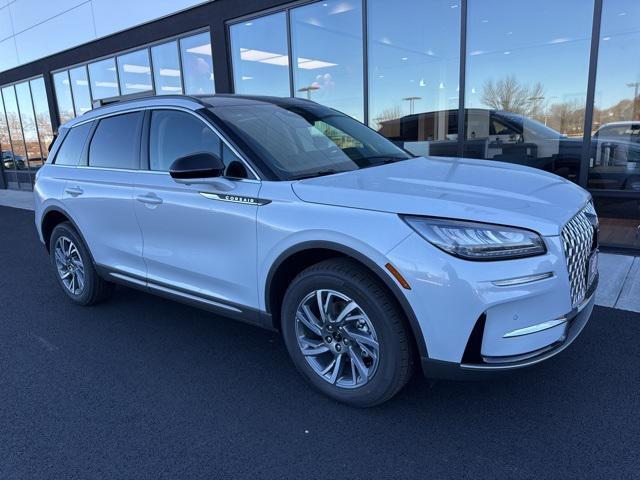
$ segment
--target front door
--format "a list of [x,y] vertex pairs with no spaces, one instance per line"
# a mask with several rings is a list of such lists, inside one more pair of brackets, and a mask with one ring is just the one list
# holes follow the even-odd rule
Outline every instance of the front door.
[[[210,152],[222,157],[229,170],[243,177],[243,167],[214,131],[198,117],[189,112],[177,110],[155,110],[150,112],[148,164],[149,169],[138,174],[134,192],[134,205],[144,240],[143,255],[148,271],[148,281],[151,288],[161,289],[165,288],[207,300],[215,305],[244,311],[244,307],[258,308],[256,266],[256,221],[258,204],[249,202],[258,197],[260,183],[256,178],[225,178],[219,186],[178,184],[167,172],[175,159],[194,153]],[[252,175],[245,171],[247,177]]]

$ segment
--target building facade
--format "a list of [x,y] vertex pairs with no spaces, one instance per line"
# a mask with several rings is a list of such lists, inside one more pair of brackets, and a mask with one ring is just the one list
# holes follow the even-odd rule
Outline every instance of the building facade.
[[601,244],[614,248],[640,250],[640,15],[640,3],[635,0],[403,0],[338,0],[285,2],[278,0],[218,0],[204,3],[193,0],[140,1],[108,0],[65,0],[53,3],[36,0],[0,0],[0,188],[31,189],[36,171],[45,160],[57,127],[108,98],[145,94],[185,94],[238,93],[306,97],[350,114],[417,155],[464,157],[511,162],[551,171],[590,190],[601,219]]

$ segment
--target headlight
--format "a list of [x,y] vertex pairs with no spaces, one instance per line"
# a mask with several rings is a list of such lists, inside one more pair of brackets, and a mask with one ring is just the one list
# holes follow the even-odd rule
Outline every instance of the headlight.
[[527,230],[496,225],[455,220],[410,216],[404,216],[403,219],[420,235],[435,246],[452,255],[471,260],[501,260],[519,258],[540,255],[546,253],[546,248],[542,239],[537,233]]

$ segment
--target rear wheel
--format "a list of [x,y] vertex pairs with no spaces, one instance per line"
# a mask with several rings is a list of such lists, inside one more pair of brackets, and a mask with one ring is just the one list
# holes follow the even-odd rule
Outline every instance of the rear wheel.
[[373,274],[359,264],[349,259],[331,259],[308,268],[295,278],[285,294],[282,311],[282,329],[286,345],[297,368],[318,389],[336,400],[356,406],[372,406],[388,400],[406,384],[412,372],[411,344],[402,313],[390,293]]
[[70,223],[65,222],[55,226],[50,239],[50,255],[52,264],[57,275],[58,282],[66,296],[75,303],[81,305],[91,305],[104,300],[110,296],[114,288],[112,283],[107,282],[98,276],[87,248],[79,235]]

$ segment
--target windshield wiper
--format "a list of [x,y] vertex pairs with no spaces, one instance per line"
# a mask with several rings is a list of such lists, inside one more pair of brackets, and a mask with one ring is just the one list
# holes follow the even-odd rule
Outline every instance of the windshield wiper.
[[290,179],[295,180],[300,180],[309,178],[313,178],[323,176],[346,172],[347,170],[343,170],[327,169],[329,170],[324,170],[316,172],[291,176]]

